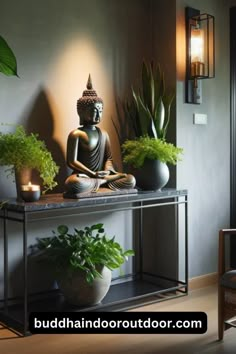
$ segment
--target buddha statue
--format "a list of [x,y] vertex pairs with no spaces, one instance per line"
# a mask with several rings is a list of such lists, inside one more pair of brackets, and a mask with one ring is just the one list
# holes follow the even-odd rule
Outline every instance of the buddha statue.
[[97,96],[96,92],[93,88],[90,74],[87,84],[87,90],[84,91],[82,96],[77,102],[77,111],[80,118],[80,123],[82,126],[74,130],[69,134],[67,142],[67,164],[73,171],[71,175],[66,179],[64,197],[67,198],[79,198],[82,193],[97,192],[100,187],[107,188],[114,191],[118,191],[126,189],[134,189],[136,182],[134,176],[116,171],[113,165],[109,136],[107,132],[96,126],[101,121],[103,110],[103,100]]

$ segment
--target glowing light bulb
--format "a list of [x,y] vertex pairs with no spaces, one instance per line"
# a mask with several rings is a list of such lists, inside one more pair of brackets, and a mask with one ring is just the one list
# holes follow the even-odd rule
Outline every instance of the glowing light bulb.
[[191,76],[196,77],[203,76],[204,74],[204,32],[197,26],[191,30]]

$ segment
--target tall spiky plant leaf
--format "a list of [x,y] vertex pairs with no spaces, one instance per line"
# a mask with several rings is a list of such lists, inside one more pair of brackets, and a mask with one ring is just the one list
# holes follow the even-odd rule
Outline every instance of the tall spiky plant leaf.
[[154,118],[154,124],[157,132],[158,138],[162,138],[163,133],[162,132],[164,124],[165,114],[165,109],[162,98],[160,96],[156,104]]
[[147,65],[144,61],[143,63],[142,68],[142,93],[143,101],[148,108],[152,115],[154,112],[154,80],[151,65]]
[[[166,97],[165,92],[165,83],[164,74],[161,69],[160,64],[155,62],[146,62],[144,61],[142,65],[141,76],[141,86],[137,89],[132,89],[132,93],[133,95],[131,101],[126,101],[123,105],[126,120],[131,123],[130,126],[132,131],[136,137],[146,134],[152,137],[163,139],[165,138],[170,118],[170,110],[173,99],[173,95],[171,95],[172,99],[164,98]],[[131,135],[128,133],[127,137]],[[120,127],[122,129],[121,124]]]
[[17,64],[15,56],[13,52],[6,42],[3,38],[4,37],[0,36],[0,72],[8,76],[17,76]]
[[164,73],[162,73],[159,62],[153,68],[154,86],[155,94],[154,98],[154,102],[157,103],[160,97],[164,96],[165,88]]
[[116,107],[117,115],[118,119],[114,119],[111,115],[111,119],[116,132],[118,137],[121,144],[127,139],[127,137],[131,139],[135,133],[133,131],[133,123],[130,117],[129,117],[129,113],[125,111],[125,106],[119,97],[117,97],[116,103]]
[[160,95],[163,97],[165,94],[166,89],[164,72],[162,72],[161,76],[160,91]]
[[150,83],[151,99],[151,107],[149,109],[153,117],[154,114],[155,108],[155,84],[154,80],[153,69],[151,64],[149,64],[150,79]]
[[147,107],[145,107],[145,106],[140,96],[141,95],[136,95],[135,91],[133,89],[132,93],[133,93],[134,100],[136,104],[138,113],[139,121],[142,133],[141,135],[147,135],[149,130],[150,125],[152,118],[150,113]]
[[128,120],[133,131],[130,132],[131,135],[134,131],[134,135],[136,136],[138,136],[142,135],[142,132],[138,115],[137,106],[135,102],[136,101],[131,101],[130,105],[128,101],[124,105],[124,110],[126,117]]
[[175,96],[173,92],[172,94],[164,96],[163,97],[163,102],[165,109],[165,117],[164,121],[165,123],[163,129],[163,139],[165,139],[167,131],[168,126],[170,121],[170,112],[171,106],[173,102]]
[[157,139],[158,137],[157,131],[154,123],[153,118],[150,123],[150,126],[148,134],[149,137]]

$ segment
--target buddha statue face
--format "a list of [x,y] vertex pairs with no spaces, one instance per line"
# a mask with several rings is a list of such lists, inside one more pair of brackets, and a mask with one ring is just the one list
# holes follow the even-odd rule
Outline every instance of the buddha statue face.
[[89,74],[86,90],[83,91],[83,95],[82,96],[77,102],[77,111],[80,117],[80,124],[83,125],[94,125],[98,124],[101,120],[103,109],[103,101],[102,99],[98,97],[96,92],[93,88],[91,77]]
[[100,102],[92,102],[87,105],[82,108],[84,109],[79,109],[78,107],[78,111],[80,118],[80,123],[83,125],[95,125],[99,123],[100,123],[102,117],[103,109],[103,104]]

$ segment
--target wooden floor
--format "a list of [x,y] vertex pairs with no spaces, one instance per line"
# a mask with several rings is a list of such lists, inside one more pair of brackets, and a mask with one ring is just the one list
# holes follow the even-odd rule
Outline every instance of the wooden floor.
[[68,354],[105,353],[109,354],[116,353],[160,353],[164,354],[185,353],[189,353],[193,354],[200,353],[236,353],[236,329],[232,328],[225,332],[225,336],[224,341],[220,342],[217,339],[217,296],[216,287],[212,286],[202,289],[193,291],[187,296],[135,309],[135,311],[203,311],[207,313],[208,317],[208,332],[202,335],[161,335],[157,334],[151,335],[81,335],[34,335],[23,338],[13,338],[12,333],[0,327],[0,354]]

